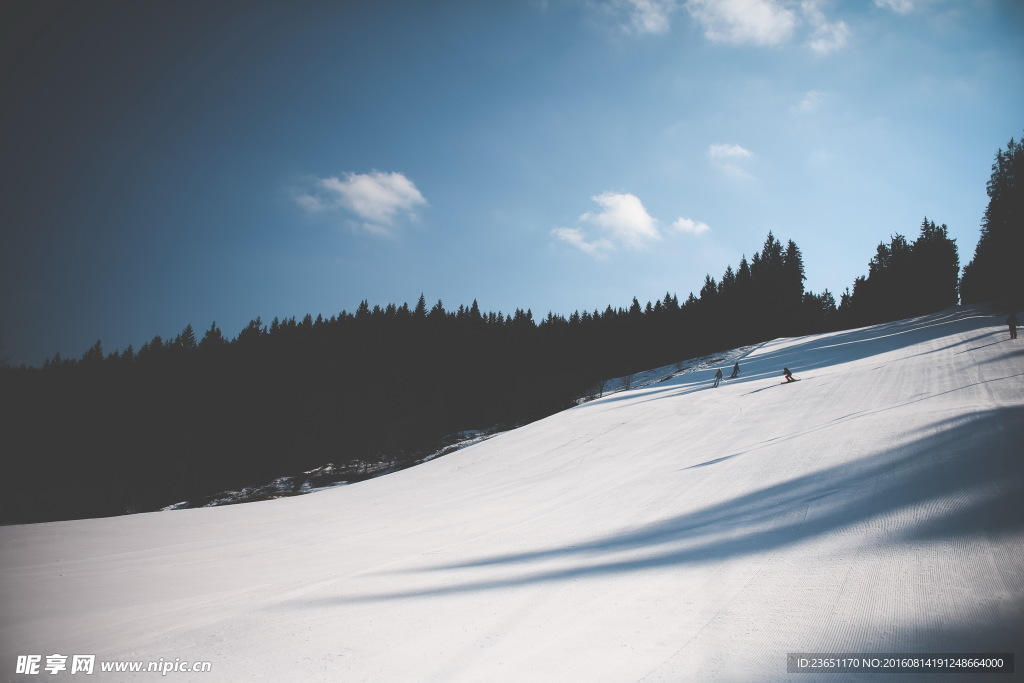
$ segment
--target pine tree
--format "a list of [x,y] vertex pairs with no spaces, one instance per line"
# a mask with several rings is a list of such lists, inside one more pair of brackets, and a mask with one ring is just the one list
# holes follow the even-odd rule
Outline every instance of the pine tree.
[[637,298],[633,297],[629,311],[629,316],[632,322],[637,322],[642,318],[643,312],[639,302]]
[[760,253],[754,253],[750,266],[752,290],[751,295],[751,317],[755,328],[761,331],[764,337],[773,338],[783,333],[787,324],[782,315],[785,285],[783,250],[780,242],[769,232]]
[[913,314],[924,314],[940,310],[956,304],[958,300],[959,266],[958,250],[954,239],[949,238],[947,225],[938,226],[926,217],[922,223],[919,235],[913,245],[913,293],[916,298]]
[[144,359],[149,362],[159,358],[164,350],[164,343],[161,335],[155,335],[150,342],[144,343],[137,354],[140,359]]
[[731,297],[735,295],[736,285],[736,276],[730,264],[728,265],[718,285],[719,293],[725,297]]
[[191,325],[189,323],[184,330],[175,338],[175,345],[183,350],[190,351],[197,348],[197,342],[194,331]]
[[796,324],[799,319],[804,293],[804,283],[806,279],[801,251],[793,240],[789,240],[782,259],[782,264],[780,268],[780,312],[784,322],[787,326]]
[[703,285],[700,291],[700,301],[706,305],[710,306],[717,298],[718,290],[718,286],[714,278],[707,274]]
[[983,217],[980,237],[972,260],[965,266],[960,288],[964,304],[991,300],[1000,306],[1011,306],[1018,309],[1024,305],[1024,281],[1016,264],[1024,250],[1024,145],[1011,139],[1005,151],[998,150],[987,187],[989,201]]
[[129,364],[135,362],[136,355],[134,349],[132,345],[128,345],[128,347],[121,353],[120,357],[120,361],[124,364]]
[[82,363],[88,365],[99,365],[104,359],[101,341],[97,340],[93,346],[83,353],[81,360]]
[[222,331],[217,326],[215,320],[211,325],[210,329],[205,333],[199,345],[203,350],[221,348],[227,343],[223,336]]
[[265,335],[266,328],[262,321],[261,317],[257,316],[256,318],[251,320],[246,327],[242,329],[236,339],[236,343],[242,346],[246,346],[254,343]]
[[442,300],[439,299],[432,308],[428,316],[429,319],[435,322],[439,322],[445,319],[446,315]]
[[426,302],[424,294],[421,293],[417,304],[414,310],[413,314],[416,319],[425,319],[427,314]]

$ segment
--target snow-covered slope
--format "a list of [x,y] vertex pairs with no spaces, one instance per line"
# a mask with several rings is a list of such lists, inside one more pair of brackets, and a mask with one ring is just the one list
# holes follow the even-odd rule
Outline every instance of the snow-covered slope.
[[[769,342],[740,359],[742,376],[711,389],[712,368],[593,401],[415,468],[322,493],[245,505],[0,528],[0,679],[15,679],[17,655],[96,654],[101,661],[210,661],[213,673],[176,676],[180,680],[785,680],[789,652],[1024,652],[1024,342],[1010,341],[1002,321],[969,308],[860,330]],[[781,367],[788,366],[801,382],[782,386]]]

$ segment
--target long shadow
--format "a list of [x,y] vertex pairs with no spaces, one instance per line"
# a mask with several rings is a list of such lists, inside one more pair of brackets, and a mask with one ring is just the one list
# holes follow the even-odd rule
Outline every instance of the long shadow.
[[[485,557],[462,563],[426,566],[411,573],[445,575],[445,586],[328,598],[327,603],[368,602],[452,594],[712,562],[775,551],[891,516],[904,509],[935,510],[933,514],[898,529],[879,524],[873,532],[884,543],[896,544],[980,536],[991,538],[1024,530],[1024,460],[1019,455],[1024,438],[1024,407],[1007,407],[932,423],[918,431],[919,438],[909,444],[762,488],[707,507],[660,522],[573,545]],[[461,570],[482,567],[505,567],[509,574],[501,578],[451,583]],[[572,565],[555,569],[530,569],[535,562],[570,559]]]
[[[1004,342],[1005,340],[1000,339],[991,343],[976,347],[972,347],[959,352],[958,354],[966,353],[990,346],[996,345]],[[932,351],[931,353],[938,351],[945,350],[945,349],[937,349]],[[979,338],[983,336],[986,337],[991,335],[980,335]],[[955,344],[950,346],[956,346]]]
[[990,358],[982,362],[988,364],[997,363],[1003,361],[1024,356],[1024,346],[1023,346],[1006,351],[1005,353]]
[[921,352],[907,357],[910,358],[935,354],[957,348],[966,347],[956,353],[960,354],[966,353],[998,343],[998,341],[978,346],[969,346],[973,343],[985,339],[992,339],[994,332],[987,330],[972,337],[956,341],[941,347]]
[[739,454],[735,454],[717,458],[693,465],[683,469],[694,469],[708,466],[722,462],[738,456]]

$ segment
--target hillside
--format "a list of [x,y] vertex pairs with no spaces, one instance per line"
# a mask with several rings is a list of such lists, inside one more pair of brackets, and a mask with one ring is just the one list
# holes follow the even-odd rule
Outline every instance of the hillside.
[[[0,528],[0,671],[14,680],[17,655],[97,654],[97,661],[210,661],[213,674],[170,674],[174,680],[791,680],[785,661],[789,652],[1024,652],[1024,345],[1009,338],[1002,320],[973,309],[952,309],[939,314],[856,330],[768,342],[741,357],[742,375],[711,389],[711,367],[584,404],[414,468],[306,496],[232,506]],[[802,381],[782,386],[783,365]]]

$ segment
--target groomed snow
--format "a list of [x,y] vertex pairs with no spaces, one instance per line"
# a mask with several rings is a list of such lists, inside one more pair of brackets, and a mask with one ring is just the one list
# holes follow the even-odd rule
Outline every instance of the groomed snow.
[[[713,367],[593,401],[409,470],[305,496],[243,505],[0,528],[0,679],[14,679],[19,654],[95,654],[98,660],[211,661],[213,673],[166,676],[174,680],[703,681],[818,680],[819,676],[786,674],[788,652],[1024,652],[1024,341],[1010,341],[1002,318],[960,308],[930,316],[858,330],[765,343],[740,359],[741,377],[711,389]],[[841,674],[826,680],[888,680],[888,676]],[[801,382],[782,386],[782,367],[787,365]],[[61,679],[44,673],[24,680]],[[943,674],[942,681],[976,679]]]

